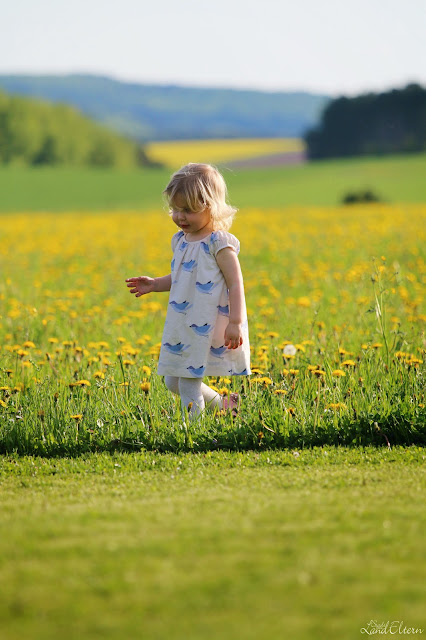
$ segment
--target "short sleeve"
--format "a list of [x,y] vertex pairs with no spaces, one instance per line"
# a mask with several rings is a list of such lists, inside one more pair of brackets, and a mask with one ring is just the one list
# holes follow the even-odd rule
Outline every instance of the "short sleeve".
[[179,231],[172,236],[171,243],[171,247],[173,252],[173,254],[179,241],[184,235],[184,233],[183,231]]
[[229,247],[233,249],[238,256],[240,249],[240,244],[237,238],[233,235],[227,232],[223,231],[217,231],[212,234],[210,240],[210,253],[215,257],[220,250]]

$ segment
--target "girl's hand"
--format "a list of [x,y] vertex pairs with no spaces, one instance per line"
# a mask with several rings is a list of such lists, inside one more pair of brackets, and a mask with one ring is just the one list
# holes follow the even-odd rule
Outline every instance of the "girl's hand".
[[242,345],[243,341],[241,326],[241,324],[229,322],[226,328],[224,336],[225,338],[225,345],[230,349],[235,349]]
[[136,298],[154,291],[155,279],[147,276],[140,276],[138,277],[133,277],[126,280],[127,285],[130,289],[130,293],[135,294]]

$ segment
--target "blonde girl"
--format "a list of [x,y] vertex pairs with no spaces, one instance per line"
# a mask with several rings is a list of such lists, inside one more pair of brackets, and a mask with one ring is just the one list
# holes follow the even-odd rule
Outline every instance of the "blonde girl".
[[227,203],[226,183],[216,168],[206,164],[190,163],[175,173],[164,191],[173,221],[180,229],[173,235],[171,243],[173,254],[170,274],[154,278],[146,276],[132,277],[126,280],[131,293],[138,297],[151,292],[170,291],[169,300],[158,365],[158,374],[164,376],[167,388],[181,397],[182,405],[188,409],[191,420],[208,408],[230,409],[235,411],[239,401],[237,393],[224,398],[202,381],[205,376],[244,376],[250,374],[250,353],[247,318],[242,275],[238,257],[240,244],[236,237],[228,232],[236,210]]

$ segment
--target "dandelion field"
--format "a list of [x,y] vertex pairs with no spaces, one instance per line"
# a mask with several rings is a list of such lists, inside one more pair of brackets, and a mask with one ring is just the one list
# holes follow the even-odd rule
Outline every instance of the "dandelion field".
[[239,238],[249,317],[253,375],[247,379],[209,379],[223,395],[235,390],[243,395],[243,405],[237,419],[223,413],[210,414],[187,427],[183,421],[178,400],[169,393],[155,372],[168,294],[154,294],[138,299],[130,296],[123,280],[132,275],[162,276],[169,272],[174,224],[162,210],[105,213],[17,214],[2,216],[0,307],[0,451],[43,455],[74,454],[92,451],[149,449],[161,452],[262,449],[322,445],[397,445],[424,444],[426,439],[424,302],[426,206],[422,205],[373,205],[344,208],[296,207],[240,210],[231,231]]

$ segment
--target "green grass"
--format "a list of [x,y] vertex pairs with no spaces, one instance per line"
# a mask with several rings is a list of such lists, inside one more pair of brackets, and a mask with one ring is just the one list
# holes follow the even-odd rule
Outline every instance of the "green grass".
[[[346,191],[370,188],[387,202],[426,202],[426,154],[406,156],[390,156],[379,158],[352,159],[336,161],[322,161],[301,166],[242,170],[223,170],[229,189],[231,201],[238,207],[281,207],[287,205],[321,205],[328,206],[338,204]],[[170,177],[170,169],[152,169],[126,172],[106,169],[41,168],[37,169],[2,167],[0,171],[0,191],[2,195],[0,206],[1,212],[33,211],[148,209],[162,207],[161,194]]]
[[0,457],[0,578],[0,620],[2,640],[136,639],[153,640],[292,638],[296,640],[358,638],[370,621],[402,620],[407,627],[424,628],[425,577],[423,573],[425,512],[424,450],[416,447],[387,449],[347,449],[331,447],[297,451],[227,454],[218,452],[204,455],[103,454],[61,459]]

